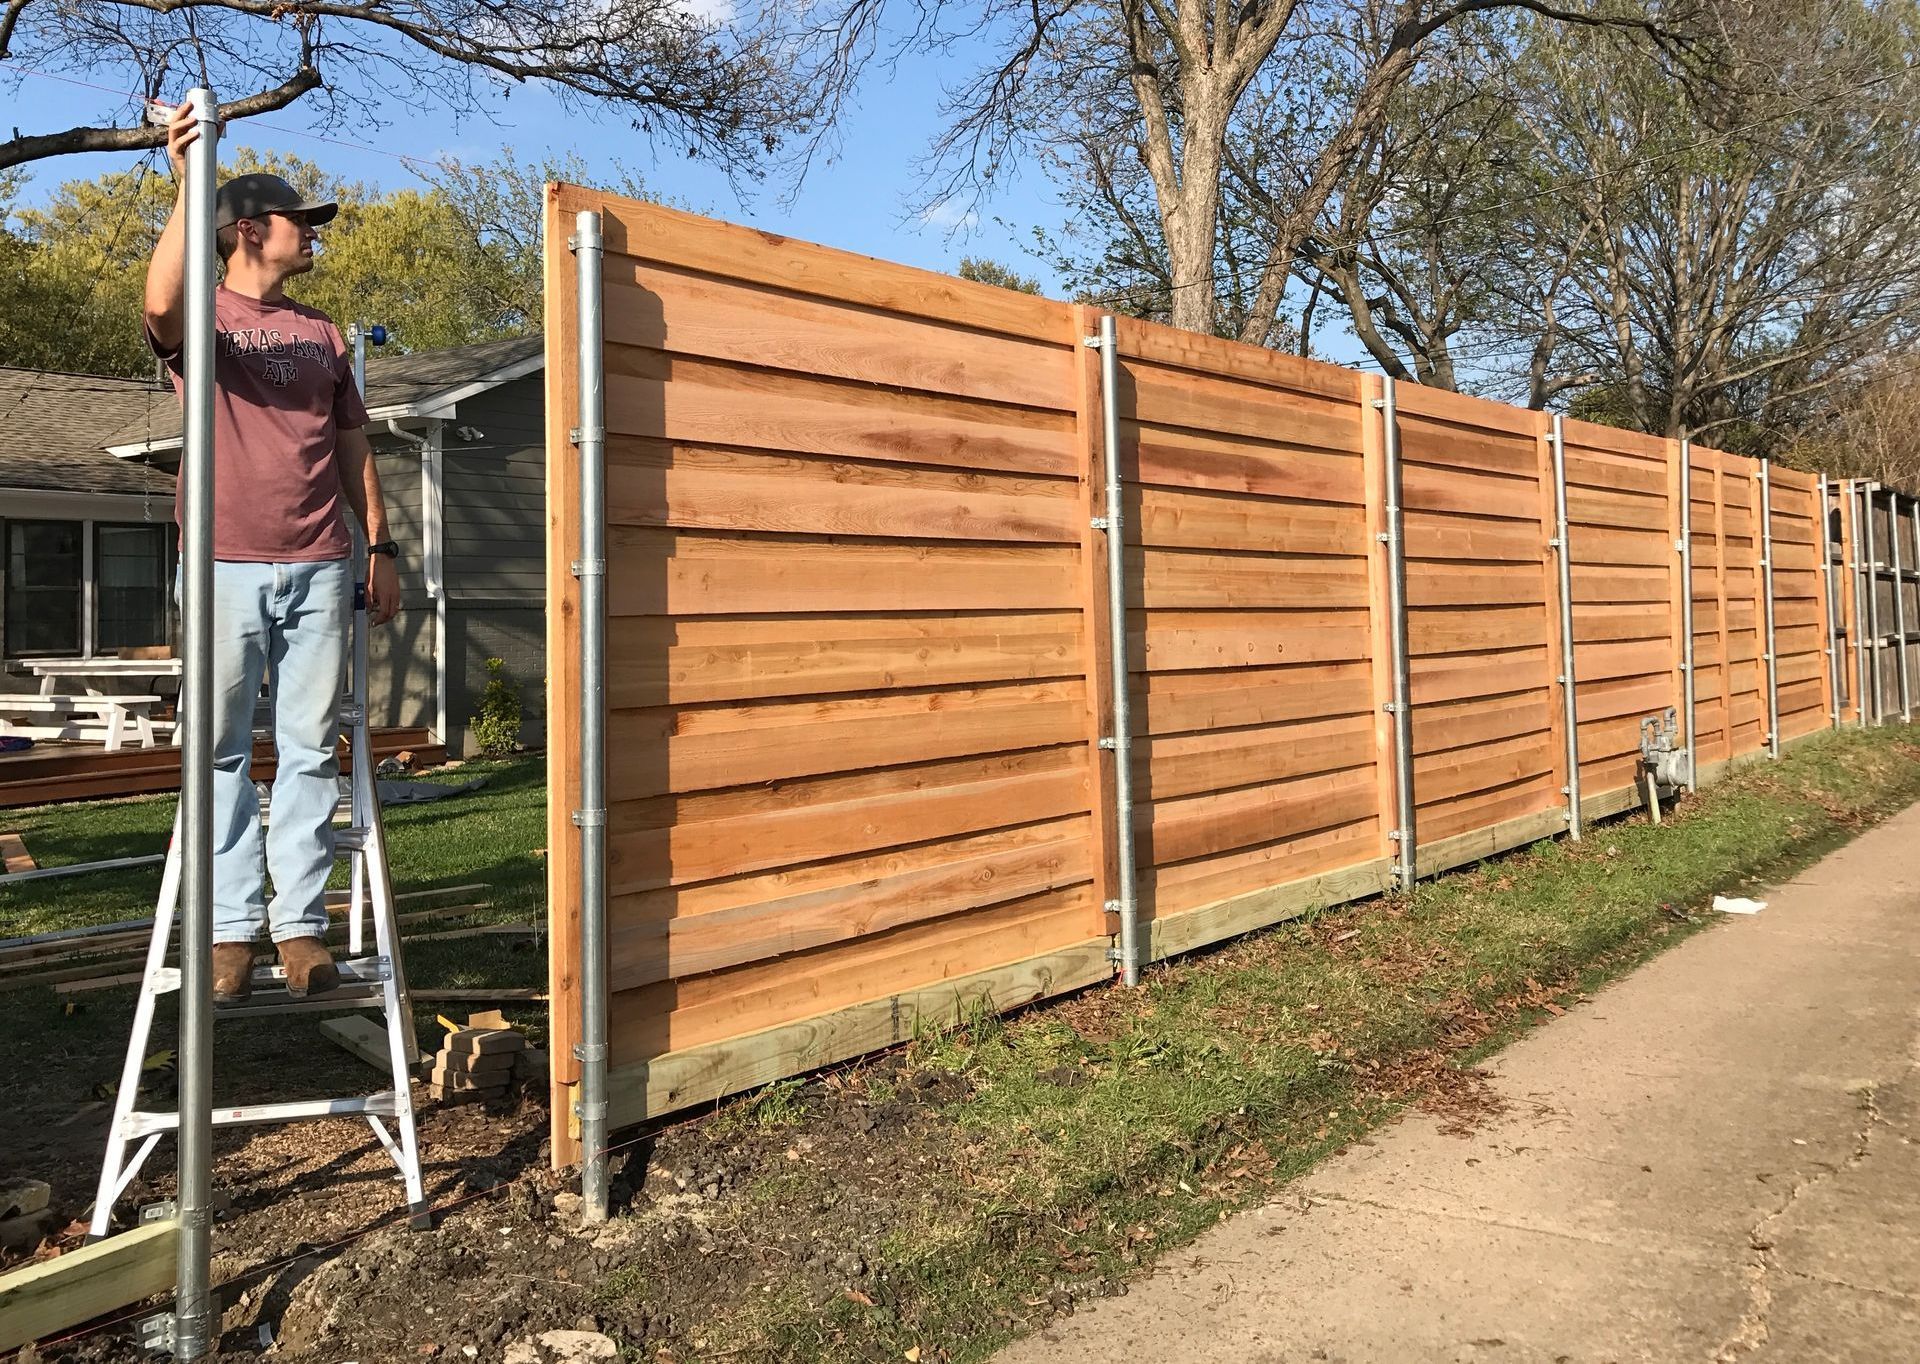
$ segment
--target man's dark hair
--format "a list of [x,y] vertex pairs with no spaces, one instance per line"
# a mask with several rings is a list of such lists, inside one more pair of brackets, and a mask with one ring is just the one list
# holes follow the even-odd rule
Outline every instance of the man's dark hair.
[[237,224],[231,224],[216,231],[216,250],[219,260],[223,262],[229,261],[237,249],[238,241],[238,231]]

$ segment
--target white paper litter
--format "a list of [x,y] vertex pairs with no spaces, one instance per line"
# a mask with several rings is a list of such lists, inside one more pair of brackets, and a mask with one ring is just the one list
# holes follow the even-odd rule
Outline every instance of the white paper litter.
[[1766,902],[1747,898],[1717,896],[1713,900],[1712,908],[1719,912],[1748,915],[1756,914],[1766,907]]

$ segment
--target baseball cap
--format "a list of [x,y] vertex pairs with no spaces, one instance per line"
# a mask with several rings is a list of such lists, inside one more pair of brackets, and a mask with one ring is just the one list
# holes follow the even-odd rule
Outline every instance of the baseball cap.
[[337,214],[337,204],[331,201],[308,202],[284,178],[268,173],[254,173],[235,177],[220,185],[216,194],[216,228],[225,228],[241,218],[255,219],[275,213],[305,213],[313,226],[329,222]]

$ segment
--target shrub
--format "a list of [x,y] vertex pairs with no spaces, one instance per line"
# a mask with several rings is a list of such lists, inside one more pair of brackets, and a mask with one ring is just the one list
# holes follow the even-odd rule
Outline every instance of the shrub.
[[492,758],[513,753],[518,747],[522,723],[522,705],[519,686],[507,680],[503,673],[504,660],[490,657],[486,662],[488,681],[480,699],[478,713],[471,717],[470,726],[482,754]]

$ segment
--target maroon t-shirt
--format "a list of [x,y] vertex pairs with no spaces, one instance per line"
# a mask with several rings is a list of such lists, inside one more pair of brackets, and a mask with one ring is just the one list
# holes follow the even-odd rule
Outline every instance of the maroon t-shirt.
[[[368,421],[341,333],[324,313],[289,300],[268,303],[222,287],[215,295],[214,474],[214,558],[245,562],[312,562],[347,558],[352,550],[336,453],[338,431],[363,427]],[[177,394],[183,387],[183,355],[161,353],[172,372]]]

